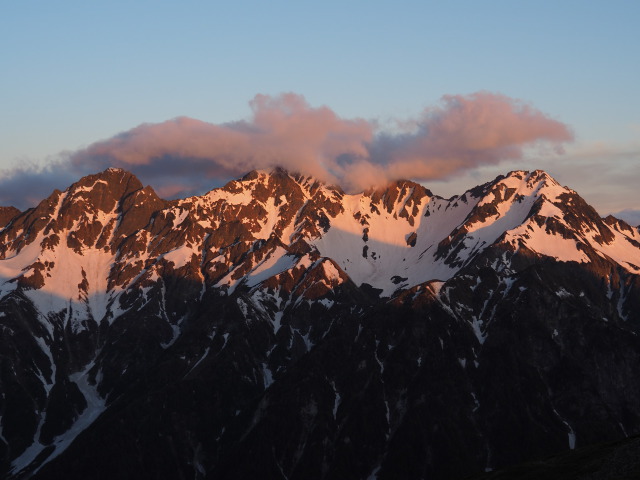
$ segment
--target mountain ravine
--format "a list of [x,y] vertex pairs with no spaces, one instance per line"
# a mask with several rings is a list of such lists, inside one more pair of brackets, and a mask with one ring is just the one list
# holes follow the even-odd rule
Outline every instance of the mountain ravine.
[[618,441],[640,433],[640,229],[613,217],[602,218],[576,193],[542,171],[515,171],[446,200],[418,184],[401,180],[381,189],[348,196],[339,188],[281,170],[257,171],[201,196],[167,202],[125,170],[109,169],[55,192],[28,211],[0,208],[0,477],[11,479],[458,479],[598,443]]

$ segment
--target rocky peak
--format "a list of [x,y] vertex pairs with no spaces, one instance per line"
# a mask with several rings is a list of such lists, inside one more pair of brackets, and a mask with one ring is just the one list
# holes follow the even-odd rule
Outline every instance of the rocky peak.
[[395,204],[399,201],[404,199],[409,192],[412,199],[420,199],[426,196],[430,197],[434,195],[420,184],[411,181],[403,180],[398,180],[391,182],[384,186],[367,190],[362,194],[366,197],[369,197],[374,204],[382,204],[389,213],[393,211]]
[[627,222],[612,215],[609,215],[602,219],[605,223],[619,232],[632,235],[633,236],[637,235],[636,231],[639,227],[634,227],[627,223]]
[[102,248],[115,227],[118,206],[123,199],[142,188],[140,181],[132,174],[121,169],[110,168],[102,172],[84,177],[73,184],[63,192],[56,190],[34,208],[16,216],[8,229],[2,230],[0,241],[4,252],[11,250],[18,251],[35,240],[40,235],[44,236],[42,247],[56,245],[65,235],[67,246],[79,252],[83,246],[92,246],[99,242]]
[[110,168],[97,174],[85,176],[73,185],[67,190],[69,204],[73,200],[82,202],[96,209],[106,212],[110,212],[114,210],[117,203],[126,196],[134,192],[143,188],[142,183],[132,174],[120,169]]
[[40,233],[50,224],[51,220],[55,215],[59,207],[59,201],[63,193],[56,189],[51,195],[40,202],[35,208],[31,208],[17,215],[0,233],[0,258],[4,258],[8,251],[19,252],[22,248],[35,240]]
[[121,212],[121,204],[125,199],[143,188],[141,182],[132,174],[120,169],[110,168],[97,174],[85,176],[66,190],[61,197],[57,214],[48,228],[57,233],[67,231],[67,244],[78,252],[84,246],[94,246],[97,242],[103,248],[113,233],[118,216]]
[[391,214],[395,219],[400,218],[405,218],[412,227],[418,215],[422,204],[428,202],[430,198],[434,197],[431,191],[419,184],[411,181],[403,180],[399,180],[391,182],[384,186],[363,192],[363,197],[368,199],[370,212],[365,212],[366,215],[374,214],[378,215],[382,213]]
[[269,197],[290,192],[295,190],[296,181],[284,170],[279,168],[272,171],[260,170],[254,170],[248,173],[238,180],[232,180],[220,189],[215,189],[208,193],[214,194],[220,191],[235,194],[248,193],[255,199],[264,204]]
[[253,170],[238,180],[232,180],[221,189],[232,193],[251,192],[254,197],[263,203],[270,197],[279,199],[283,194],[287,199],[291,195],[301,195],[301,198],[321,196],[330,199],[341,199],[344,193],[339,186],[331,185],[311,177],[296,173],[291,173],[281,167],[276,167],[271,170]]
[[[468,258],[468,254],[496,242],[506,244],[511,251],[518,246],[526,245],[533,252],[558,258],[565,256],[567,260],[585,261],[597,255],[590,245],[598,251],[602,245],[614,244],[615,235],[593,208],[588,205],[578,194],[569,188],[561,186],[556,180],[542,170],[529,171],[513,171],[484,185],[468,191],[463,197],[475,197],[477,202],[469,212],[464,222],[438,245],[438,258],[445,258],[450,265],[462,265]],[[586,256],[580,252],[590,248],[592,253]]]

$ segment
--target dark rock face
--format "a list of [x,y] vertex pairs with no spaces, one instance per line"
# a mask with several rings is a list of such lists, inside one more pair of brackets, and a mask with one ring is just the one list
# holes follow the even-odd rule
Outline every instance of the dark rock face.
[[12,207],[0,207],[0,228],[4,228],[13,218],[17,216],[20,212],[17,208],[10,206]]
[[471,477],[467,480],[536,480],[542,478],[552,480],[564,480],[568,478],[579,480],[629,480],[640,478],[640,439],[638,435],[624,440],[596,444],[580,448],[574,451],[566,452],[549,457],[533,462],[527,462],[493,472]]
[[615,218],[601,219],[576,193],[560,186],[544,172],[515,172],[445,201],[413,182],[400,182],[357,196],[284,171],[255,172],[202,196],[167,203],[125,171],[112,169],[83,179],[25,212],[15,212],[0,234],[0,471],[7,478],[198,478],[379,479],[460,478],[605,441],[615,441],[640,433],[640,383],[635,372],[640,360],[640,233]]

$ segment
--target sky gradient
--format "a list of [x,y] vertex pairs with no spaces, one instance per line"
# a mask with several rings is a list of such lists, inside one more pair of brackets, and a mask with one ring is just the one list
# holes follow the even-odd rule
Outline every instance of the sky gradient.
[[[177,118],[206,128],[200,132],[256,124],[255,99],[298,98],[319,119],[321,112],[332,117],[338,130],[350,124],[346,155],[364,155],[375,165],[396,165],[409,143],[397,144],[408,135],[419,139],[421,162],[441,172],[425,184],[437,194],[451,195],[513,169],[545,169],[562,183],[574,188],[603,214],[623,210],[640,211],[640,94],[640,64],[638,60],[640,1],[484,2],[372,1],[334,2],[211,2],[115,1],[106,3],[29,1],[3,3],[0,12],[0,50],[4,76],[0,76],[0,188],[6,195],[32,185],[33,197],[50,187],[64,188],[67,180],[106,162],[86,155],[119,134],[144,124],[165,125]],[[508,105],[528,106],[556,130],[516,139],[517,155],[496,152],[495,158],[477,157],[445,172],[444,163],[434,163],[434,111],[449,112],[446,98],[474,99],[503,98]],[[161,172],[174,173],[176,160],[155,163],[140,175],[144,182],[162,185]],[[393,139],[394,150],[382,159],[382,138]],[[453,154],[458,137],[450,135],[446,150]],[[479,117],[465,116],[465,125],[479,125]],[[325,142],[321,146],[328,159],[335,151]],[[415,135],[423,127],[430,127],[431,137]],[[513,125],[489,127],[513,132]],[[265,149],[264,139],[253,147]]]

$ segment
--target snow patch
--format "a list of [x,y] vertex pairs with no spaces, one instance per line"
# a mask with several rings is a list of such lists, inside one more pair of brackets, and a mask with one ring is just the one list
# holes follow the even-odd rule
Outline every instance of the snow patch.
[[274,334],[276,334],[281,327],[281,321],[284,313],[281,311],[279,311],[275,313],[275,314],[273,322],[274,330]]
[[289,255],[287,251],[279,246],[269,253],[263,261],[259,264],[246,276],[247,280],[247,284],[250,288],[255,286],[267,279],[285,271],[295,266],[296,262],[296,257],[293,255]]
[[161,257],[174,264],[174,269],[178,269],[184,266],[191,261],[192,257],[195,252],[192,246],[185,244],[168,252]]
[[482,332],[483,321],[478,319],[474,314],[473,319],[471,326],[476,337],[481,345],[485,342],[487,336],[486,333]]
[[64,433],[54,438],[53,442],[49,445],[44,445],[37,441],[20,456],[13,461],[12,466],[12,472],[17,473],[21,471],[33,462],[42,451],[46,448],[54,447],[53,451],[43,460],[33,472],[33,474],[37,473],[43,466],[63,453],[76,438],[81,433],[85,430],[103,413],[106,408],[106,400],[100,396],[97,390],[97,386],[89,384],[88,373],[93,366],[93,362],[83,371],[70,376],[70,380],[76,384],[83,395],[87,403],[87,407],[78,417],[70,428]]
[[262,363],[263,378],[264,382],[264,386],[265,390],[271,385],[272,385],[274,381],[272,372],[269,368],[266,363]]

